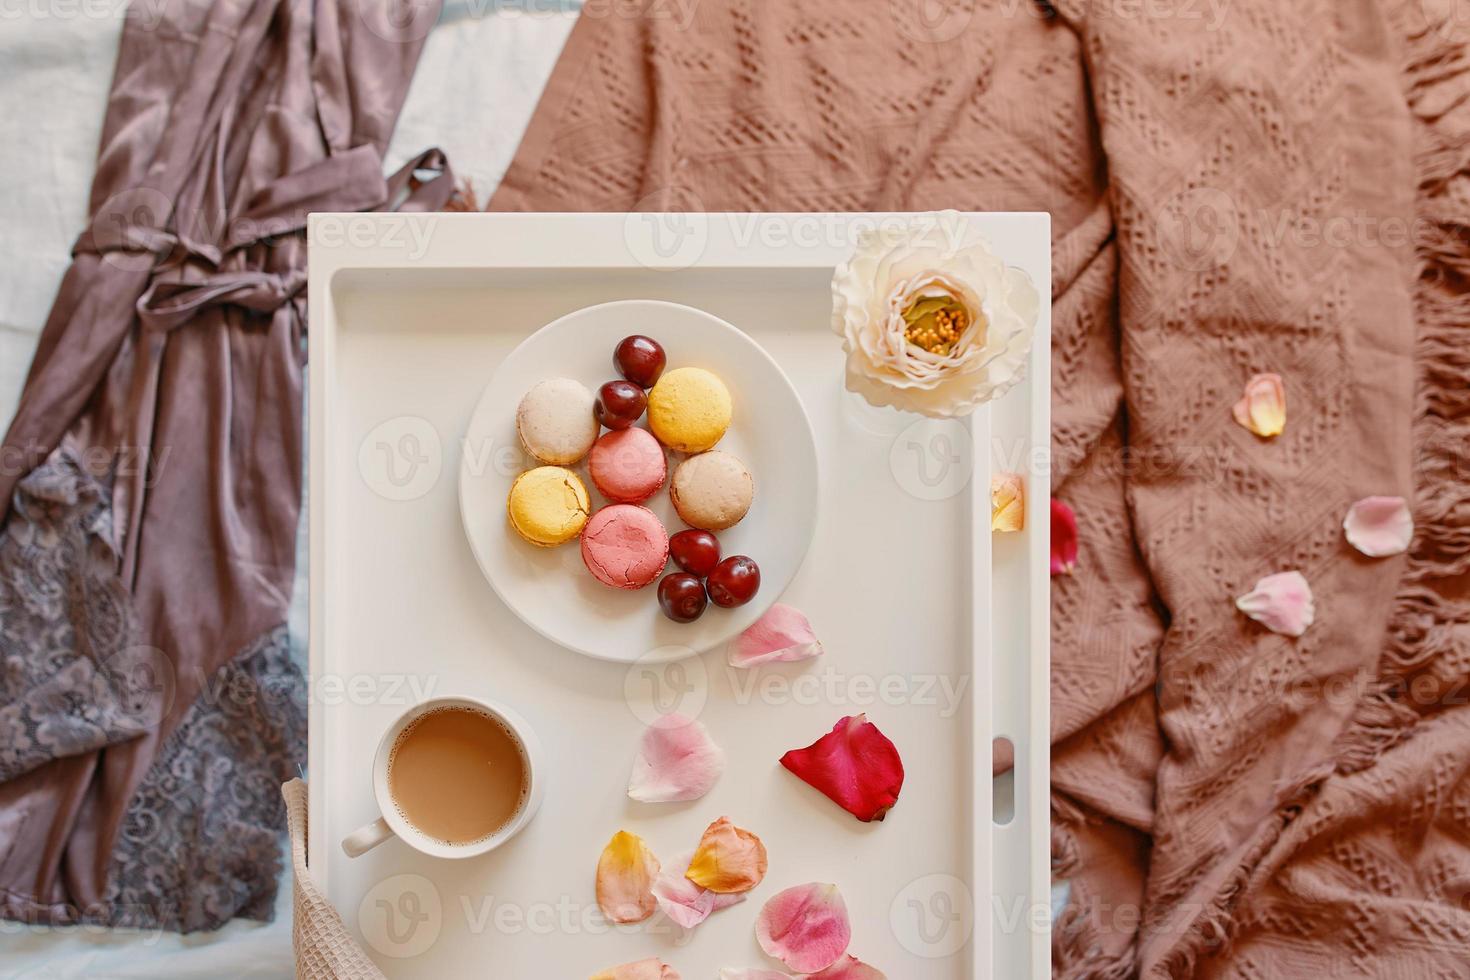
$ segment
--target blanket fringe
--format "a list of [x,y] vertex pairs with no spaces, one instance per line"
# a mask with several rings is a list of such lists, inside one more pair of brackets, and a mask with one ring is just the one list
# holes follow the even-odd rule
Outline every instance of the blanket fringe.
[[1415,161],[1419,178],[1414,240],[1418,265],[1415,289],[1417,396],[1413,427],[1416,455],[1415,537],[1390,623],[1387,646],[1377,676],[1337,744],[1337,772],[1350,773],[1370,766],[1382,753],[1412,737],[1421,718],[1445,707],[1440,700],[1470,676],[1470,662],[1458,655],[1470,617],[1470,603],[1451,583],[1470,571],[1470,419],[1470,231],[1464,216],[1470,212],[1470,113],[1457,96],[1445,101],[1470,70],[1470,48],[1452,20],[1428,24],[1418,3],[1401,6],[1395,16],[1406,42],[1406,97],[1415,121]]
[[1119,954],[1109,955],[1096,940],[1102,924],[1088,919],[1094,906],[1083,876],[1082,853],[1074,828],[1100,819],[1083,808],[1055,794],[1052,801],[1052,871],[1054,878],[1071,881],[1071,894],[1066,906],[1053,924],[1053,977],[1057,980],[1128,980],[1137,976],[1137,954],[1136,941]]
[[[1470,678],[1470,591],[1462,583],[1470,568],[1470,224],[1470,110],[1456,93],[1470,69],[1470,49],[1463,27],[1448,16],[1438,22],[1427,22],[1423,4],[1409,0],[1390,14],[1390,22],[1405,44],[1404,74],[1406,97],[1415,123],[1415,165],[1419,178],[1414,233],[1417,273],[1414,289],[1416,400],[1413,434],[1415,448],[1415,538],[1398,592],[1379,669],[1327,763],[1284,788],[1271,831],[1256,836],[1257,842],[1163,960],[1150,966],[1150,977],[1192,977],[1201,958],[1226,950],[1232,940],[1237,904],[1244,898],[1252,872],[1327,777],[1366,769],[1389,749],[1413,737],[1423,717],[1448,706]],[[1094,931],[1083,922],[1088,896],[1074,894],[1053,935],[1057,977],[1126,980],[1142,973],[1134,948],[1122,959],[1103,958]],[[1058,811],[1053,836],[1054,869],[1060,877],[1078,873],[1076,834],[1066,825],[1081,815]]]

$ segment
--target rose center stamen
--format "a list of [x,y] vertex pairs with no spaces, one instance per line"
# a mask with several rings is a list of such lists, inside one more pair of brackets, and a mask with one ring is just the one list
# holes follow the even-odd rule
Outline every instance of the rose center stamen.
[[937,356],[947,356],[971,326],[971,317],[964,305],[957,298],[947,295],[918,297],[902,314],[906,324],[905,339],[910,344]]

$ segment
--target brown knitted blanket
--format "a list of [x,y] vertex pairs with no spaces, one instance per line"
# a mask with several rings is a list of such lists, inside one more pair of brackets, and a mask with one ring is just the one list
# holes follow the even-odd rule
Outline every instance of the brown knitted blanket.
[[[1055,869],[1073,882],[1072,903],[1055,930],[1056,975],[1064,977],[1470,977],[1470,588],[1470,472],[1460,455],[1470,433],[1470,179],[1470,78],[1464,5],[1363,0],[917,0],[769,3],[746,0],[629,4],[591,0],[492,207],[533,210],[710,209],[715,210],[1046,209],[1055,220],[1053,480],[1080,517],[1081,565],[1054,586]],[[1418,531],[1409,557],[1366,560],[1344,544],[1340,523],[1350,502],[1373,493],[1411,497]],[[1231,604],[1263,574],[1300,568],[1317,594],[1318,622],[1298,641],[1264,631]],[[1263,441],[1230,421],[1246,378],[1262,370],[1284,376],[1290,415],[1284,435]]]

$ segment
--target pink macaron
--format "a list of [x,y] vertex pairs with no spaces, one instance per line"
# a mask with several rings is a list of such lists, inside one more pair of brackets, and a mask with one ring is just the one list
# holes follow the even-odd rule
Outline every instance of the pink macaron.
[[581,535],[581,553],[584,563],[595,578],[607,586],[634,591],[647,586],[659,576],[667,562],[669,551],[667,532],[655,514],[646,508],[630,504],[610,504],[596,512],[588,522]]
[[608,500],[619,503],[640,503],[652,496],[663,486],[667,475],[667,465],[663,449],[657,439],[644,428],[631,427],[626,429],[606,432],[593,445],[588,459],[589,473],[597,488]]

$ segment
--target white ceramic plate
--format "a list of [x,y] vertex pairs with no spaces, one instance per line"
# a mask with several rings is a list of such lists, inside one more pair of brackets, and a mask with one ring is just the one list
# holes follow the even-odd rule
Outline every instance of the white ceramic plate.
[[[624,662],[669,660],[718,647],[748,627],[779,597],[797,571],[810,545],[817,518],[818,472],[814,435],[800,399],[779,365],[745,333],[711,314],[684,305],[631,299],[584,308],[547,324],[514,349],[494,372],[468,425],[460,473],[460,503],[465,529],[478,564],[501,599],[529,626],[560,645],[595,658]],[[634,332],[649,335],[665,346],[669,367],[700,366],[716,372],[729,387],[734,407],[732,424],[717,448],[737,455],[752,473],[756,489],[752,509],[738,525],[719,534],[723,555],[748,554],[761,568],[761,589],[750,603],[732,610],[711,606],[692,624],[673,624],[659,610],[655,583],[638,591],[617,590],[598,583],[583,566],[577,541],[550,550],[522,541],[509,526],[505,505],[512,482],[523,469],[536,464],[520,448],[514,421],[520,397],[535,383],[551,377],[574,377],[593,391],[616,376],[611,355],[618,341]],[[685,527],[669,504],[667,486],[647,502],[672,534]],[[606,503],[586,474],[585,462],[576,467],[593,499],[594,510]],[[670,472],[684,456],[670,452]]]

